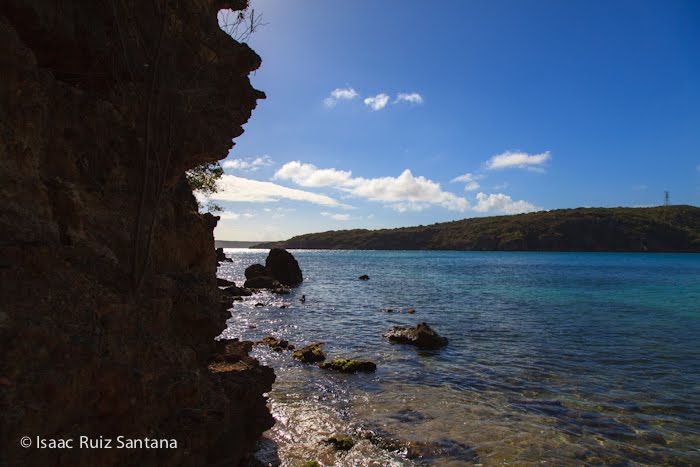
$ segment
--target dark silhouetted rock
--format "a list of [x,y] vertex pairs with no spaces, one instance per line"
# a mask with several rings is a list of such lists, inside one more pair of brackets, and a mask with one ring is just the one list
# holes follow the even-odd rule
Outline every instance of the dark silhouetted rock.
[[258,276],[253,278],[252,278],[245,281],[244,285],[246,288],[261,289],[275,289],[280,287],[280,282],[269,276]]
[[347,359],[339,359],[321,364],[319,368],[332,370],[347,373],[368,372],[372,372],[376,371],[376,364],[370,361]]
[[217,278],[217,286],[224,287],[233,286],[237,285],[234,282],[226,280],[227,279]]
[[324,351],[319,348],[326,344],[322,342],[317,342],[306,346],[294,352],[294,358],[304,363],[313,363],[323,361],[326,359],[326,355]]
[[253,292],[243,286],[243,288],[233,285],[220,290],[224,293],[230,296],[234,297],[251,296]]
[[416,346],[420,348],[433,349],[442,347],[448,345],[448,339],[437,334],[430,326],[425,323],[421,323],[415,327],[406,327],[396,326],[382,336],[389,338],[390,341],[398,343],[409,344]]
[[271,249],[267,258],[265,268],[271,276],[284,285],[293,286],[300,284],[303,280],[302,272],[297,261],[292,254],[283,249],[277,248]]
[[369,276],[367,275],[361,275],[360,277],[359,275],[359,280],[361,280],[365,281],[369,280]]
[[224,252],[222,248],[217,248],[216,251],[216,260],[219,262],[232,262],[232,259],[227,257]]
[[245,275],[246,279],[250,279],[262,276],[269,276],[269,275],[265,268],[262,264],[254,264],[245,269]]

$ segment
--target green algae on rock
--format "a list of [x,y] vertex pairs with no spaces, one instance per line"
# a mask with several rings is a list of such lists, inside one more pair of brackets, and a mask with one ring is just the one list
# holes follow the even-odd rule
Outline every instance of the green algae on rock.
[[376,371],[376,364],[370,361],[350,359],[338,359],[321,364],[319,368],[337,371],[344,373],[371,372]]
[[326,344],[322,342],[317,342],[306,346],[294,352],[294,358],[304,363],[312,363],[324,361],[326,359],[326,355],[324,351],[319,348]]

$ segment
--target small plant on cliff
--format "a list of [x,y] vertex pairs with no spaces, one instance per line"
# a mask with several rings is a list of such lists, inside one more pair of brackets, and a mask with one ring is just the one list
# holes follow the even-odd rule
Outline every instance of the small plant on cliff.
[[[197,200],[200,211],[214,213],[223,211],[222,207],[207,198],[218,191],[217,182],[224,173],[222,168],[218,162],[212,163],[206,163],[192,169],[186,173],[187,179],[194,193],[198,196]],[[207,199],[205,204],[200,201],[201,197]]]
[[222,30],[239,42],[246,42],[254,32],[261,27],[267,25],[262,20],[262,15],[258,13],[248,4],[245,9],[236,11],[229,9],[223,9],[219,11],[218,16],[219,24]]

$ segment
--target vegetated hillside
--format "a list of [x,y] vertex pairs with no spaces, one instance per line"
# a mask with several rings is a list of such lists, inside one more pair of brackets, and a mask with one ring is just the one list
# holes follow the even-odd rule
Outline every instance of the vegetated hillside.
[[700,208],[685,205],[645,208],[583,208],[546,211],[525,214],[466,219],[458,221],[421,226],[394,229],[370,230],[359,229],[327,232],[297,236],[283,242],[261,244],[256,247],[281,246],[285,248],[326,249],[441,250],[516,251],[601,251],[700,252]]

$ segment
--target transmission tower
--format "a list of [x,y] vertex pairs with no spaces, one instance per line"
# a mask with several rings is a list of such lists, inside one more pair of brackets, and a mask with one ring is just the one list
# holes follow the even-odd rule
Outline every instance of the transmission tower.
[[669,191],[664,191],[664,206],[669,206],[670,204],[670,196]]

